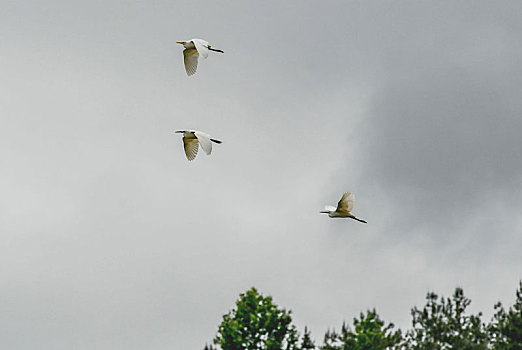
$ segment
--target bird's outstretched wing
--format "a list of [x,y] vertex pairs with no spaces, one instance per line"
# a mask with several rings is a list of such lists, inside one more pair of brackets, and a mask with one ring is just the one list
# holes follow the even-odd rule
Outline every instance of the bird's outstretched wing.
[[197,69],[199,55],[197,50],[195,49],[186,49],[183,51],[184,57],[184,63],[187,75],[189,76],[194,75]]
[[355,199],[353,194],[350,192],[345,192],[342,197],[338,203],[338,205],[337,209],[349,212],[353,209]]
[[189,161],[193,160],[196,156],[198,152],[198,146],[199,148],[198,139],[196,138],[189,138],[183,137],[184,149],[186,156]]
[[336,211],[336,208],[332,206],[328,205],[325,206],[325,211],[333,212]]
[[196,49],[201,56],[205,59],[208,57],[209,53],[209,48],[208,50],[209,44],[209,43],[204,40],[200,39],[193,39],[192,42],[193,42]]
[[198,140],[200,144],[202,149],[204,150],[207,155],[210,155],[212,151],[212,143],[210,139],[210,135],[200,131],[195,131],[194,133]]

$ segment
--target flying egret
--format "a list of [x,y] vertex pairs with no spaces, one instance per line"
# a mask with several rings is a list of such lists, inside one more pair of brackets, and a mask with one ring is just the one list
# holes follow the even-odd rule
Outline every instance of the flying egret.
[[222,50],[212,48],[207,41],[200,39],[192,39],[188,41],[178,41],[177,44],[182,44],[185,48],[183,52],[184,56],[184,63],[187,75],[190,76],[195,74],[197,68],[198,62],[198,58],[200,55],[207,59],[209,52],[209,50],[224,53]]
[[368,223],[361,219],[356,218],[352,213],[351,215],[351,210],[353,209],[355,197],[351,192],[345,192],[342,197],[338,203],[337,208],[330,206],[325,206],[325,211],[321,211],[320,213],[326,213],[331,218],[350,218],[358,221],[364,223]]
[[186,156],[189,161],[193,160],[196,156],[198,152],[199,145],[201,145],[201,148],[205,151],[207,155],[210,155],[212,151],[212,141],[221,145],[222,141],[215,139],[209,137],[211,136],[201,131],[191,130],[180,130],[175,133],[183,133],[183,139],[184,149]]

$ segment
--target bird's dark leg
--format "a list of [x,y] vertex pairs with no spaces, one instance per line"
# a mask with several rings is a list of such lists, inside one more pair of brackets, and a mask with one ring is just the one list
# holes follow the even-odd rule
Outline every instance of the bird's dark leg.
[[353,216],[351,218],[358,221],[363,223],[367,223],[367,222],[361,219],[355,218],[357,217]]
[[208,45],[208,49],[216,52],[224,53],[224,51],[217,49],[212,48],[209,46]]

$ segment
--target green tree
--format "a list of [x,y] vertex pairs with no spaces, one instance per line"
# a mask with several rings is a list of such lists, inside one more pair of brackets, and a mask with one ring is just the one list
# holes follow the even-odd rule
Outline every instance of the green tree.
[[394,324],[385,325],[385,321],[381,320],[375,310],[370,310],[365,314],[361,313],[359,319],[354,319],[353,323],[354,327],[353,332],[344,322],[339,335],[334,331],[329,331],[325,334],[324,343],[320,350],[381,350],[392,349],[402,342],[402,336],[400,330],[393,332]]
[[312,350],[316,349],[315,343],[312,340],[310,332],[306,326],[305,325],[304,333],[302,337],[301,344],[299,348],[301,350]]
[[254,287],[245,293],[240,295],[240,299],[236,301],[236,308],[232,310],[227,314],[223,316],[223,320],[218,329],[217,335],[214,340],[214,344],[218,345],[224,350],[298,350],[298,335],[295,327],[292,323],[291,312],[280,308],[274,304],[270,296],[266,297],[262,296]]
[[411,312],[413,319],[412,321],[413,329],[407,332],[407,339],[404,345],[405,349],[420,350],[444,350],[448,349],[471,350],[480,350],[488,348],[488,336],[485,325],[481,321],[481,313],[474,315],[468,315],[464,312],[471,302],[471,300],[465,297],[462,288],[457,288],[451,298],[443,298],[439,299],[435,293],[428,293],[426,306],[421,310],[414,307]]
[[[323,344],[320,348],[320,350],[337,350],[341,349],[339,340],[340,336],[334,331],[336,330],[328,330],[325,334]],[[343,322],[343,327],[344,329],[345,325]]]
[[516,292],[516,300],[514,305],[506,312],[501,303],[500,302],[495,305],[496,312],[488,328],[490,333],[491,342],[494,350],[518,350],[522,349],[522,281],[520,281],[518,290]]
[[349,346],[344,349],[365,350],[378,350],[391,349],[401,342],[402,338],[400,330],[396,331],[393,331],[394,326],[391,322],[386,326],[384,321],[380,319],[374,308],[372,311],[368,311],[365,316],[362,312],[360,315],[360,319],[354,319],[354,324],[355,332],[348,332],[347,345]]

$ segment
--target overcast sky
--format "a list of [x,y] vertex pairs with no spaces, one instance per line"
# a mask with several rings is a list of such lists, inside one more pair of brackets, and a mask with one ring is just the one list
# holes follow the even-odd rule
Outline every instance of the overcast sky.
[[[423,305],[428,290],[448,296],[460,285],[472,300],[471,312],[485,311],[487,322],[497,300],[512,306],[522,271],[522,9],[521,1],[188,1],[3,1],[0,13],[0,328],[2,349],[199,349],[212,340],[223,315],[233,307],[238,295],[253,286],[293,312],[293,319],[301,332],[306,324],[319,344],[328,328],[337,327],[373,306],[382,317],[406,330],[411,324],[410,308]],[[211,53],[192,78],[185,75],[180,40],[203,38],[226,53]],[[224,141],[208,157],[202,151],[193,162],[186,161],[178,129],[198,129]],[[319,214],[325,204],[335,205],[345,190],[356,193],[355,214],[369,223],[335,219]]]

